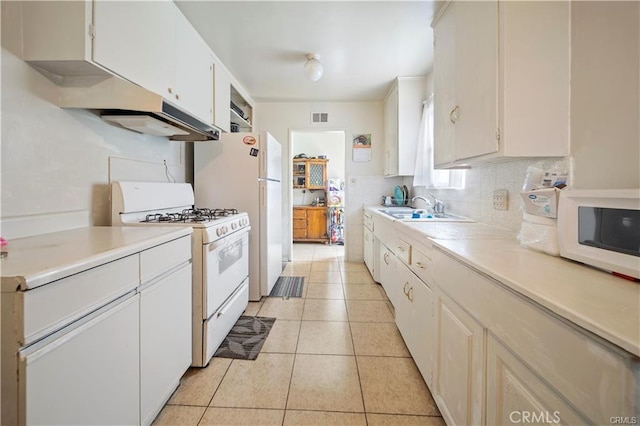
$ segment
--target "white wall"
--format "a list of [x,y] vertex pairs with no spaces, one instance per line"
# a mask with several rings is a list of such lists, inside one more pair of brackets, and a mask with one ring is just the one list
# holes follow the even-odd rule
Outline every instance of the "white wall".
[[[366,204],[379,204],[381,195],[391,193],[394,186],[400,183],[400,178],[385,179],[382,177],[384,149],[383,144],[383,102],[263,102],[257,104],[258,113],[255,123],[256,129],[270,131],[283,145],[283,179],[287,182],[291,180],[291,168],[289,162],[295,152],[291,152],[289,144],[289,130],[315,129],[330,130],[344,130],[346,135],[345,152],[345,171],[347,207],[345,209],[345,256],[348,261],[363,261],[363,241],[362,206]],[[350,143],[353,134],[370,133],[372,137],[372,160],[367,162],[353,162]],[[328,112],[330,122],[321,124],[311,124],[311,112]],[[291,241],[291,214],[283,216],[284,242]],[[285,191],[283,199],[283,211],[287,212],[291,204],[289,192]],[[289,245],[285,244],[283,256],[286,260],[290,258]]]
[[1,97],[2,115],[2,132],[1,207],[0,216],[6,226],[8,219],[55,212],[89,211],[90,223],[94,225],[107,225],[110,213],[108,183],[118,179],[166,180],[163,160],[167,161],[169,171],[177,181],[185,182],[187,167],[185,143],[169,141],[165,138],[142,135],[110,125],[87,111],[61,109],[54,104],[58,91],[56,86],[20,59],[21,51],[19,2],[2,2],[2,93]]
[[291,158],[298,154],[303,153],[310,157],[316,157],[320,155],[325,155],[328,160],[327,165],[327,178],[340,179],[344,180],[345,174],[345,140],[344,133],[339,131],[330,131],[324,132],[294,131],[291,135],[292,141]]

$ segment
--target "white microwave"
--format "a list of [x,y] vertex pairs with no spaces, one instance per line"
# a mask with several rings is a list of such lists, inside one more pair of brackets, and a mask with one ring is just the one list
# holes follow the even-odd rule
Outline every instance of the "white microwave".
[[559,247],[561,256],[632,278],[640,279],[640,189],[622,189],[620,190],[566,190],[560,192],[558,216]]

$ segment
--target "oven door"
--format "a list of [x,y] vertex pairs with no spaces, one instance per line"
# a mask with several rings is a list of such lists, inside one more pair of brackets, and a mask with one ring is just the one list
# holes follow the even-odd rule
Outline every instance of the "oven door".
[[203,321],[215,313],[249,275],[249,233],[243,230],[235,234],[204,246],[203,255]]

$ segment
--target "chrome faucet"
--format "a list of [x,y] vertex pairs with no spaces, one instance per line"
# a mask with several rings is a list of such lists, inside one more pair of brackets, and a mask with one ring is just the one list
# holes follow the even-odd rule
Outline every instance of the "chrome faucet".
[[429,194],[433,199],[434,200],[432,204],[433,208],[435,214],[444,214],[445,212],[445,206],[443,202],[437,198],[434,194],[430,193]]
[[429,209],[433,209],[433,203],[425,197],[417,195],[419,196],[416,196],[412,197],[411,201],[411,205],[415,207],[414,202],[419,199],[424,201]]

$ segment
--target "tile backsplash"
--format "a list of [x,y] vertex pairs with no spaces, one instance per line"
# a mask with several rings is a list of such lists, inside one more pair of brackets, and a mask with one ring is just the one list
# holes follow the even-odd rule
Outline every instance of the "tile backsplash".
[[[423,187],[413,187],[411,196],[419,195],[426,196],[432,193],[444,202],[446,211],[468,217],[480,222],[489,224],[510,230],[515,232],[519,231],[522,221],[522,207],[520,195],[525,179],[528,166],[534,165],[544,170],[549,168],[560,159],[540,158],[542,159],[531,159],[508,161],[477,166],[466,170],[465,188],[460,190],[454,189],[430,189]],[[508,193],[508,210],[494,210],[493,205],[493,190],[506,189]],[[406,177],[403,182],[408,186],[412,185],[412,177]]]

